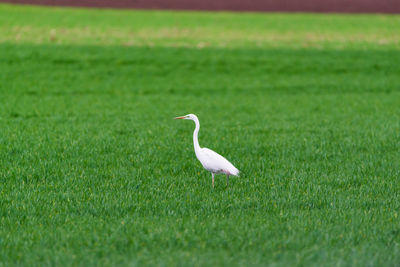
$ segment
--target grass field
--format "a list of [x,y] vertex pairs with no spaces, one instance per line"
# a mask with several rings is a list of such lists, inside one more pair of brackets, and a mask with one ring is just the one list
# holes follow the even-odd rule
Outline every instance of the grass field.
[[[367,15],[257,14],[92,10],[0,5],[0,266],[24,265],[29,266],[57,265],[68,266],[116,265],[239,266],[399,266],[400,257],[400,16]],[[193,122],[173,121],[173,116],[196,113],[201,121],[200,145],[211,148],[225,156],[242,171],[240,178],[232,178],[230,188],[225,188],[225,176],[217,176],[215,190],[211,186],[211,177],[195,158],[192,143]]]

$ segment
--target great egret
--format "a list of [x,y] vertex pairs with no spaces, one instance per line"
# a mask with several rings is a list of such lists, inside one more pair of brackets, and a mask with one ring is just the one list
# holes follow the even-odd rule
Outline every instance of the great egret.
[[193,114],[189,114],[184,116],[178,117],[173,118],[176,119],[182,119],[191,120],[195,122],[195,129],[193,135],[193,140],[194,148],[196,156],[206,170],[210,171],[212,175],[212,185],[214,188],[214,175],[220,173],[226,174],[227,182],[227,187],[229,183],[229,175],[238,176],[240,171],[235,167],[226,159],[222,156],[215,152],[207,148],[200,148],[198,140],[198,133],[200,128],[200,124],[197,116]]

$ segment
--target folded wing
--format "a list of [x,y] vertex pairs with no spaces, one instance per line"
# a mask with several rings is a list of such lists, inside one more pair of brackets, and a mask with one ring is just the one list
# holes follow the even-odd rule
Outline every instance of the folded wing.
[[206,148],[201,148],[201,154],[199,158],[198,158],[202,164],[204,168],[214,173],[224,173],[230,175],[238,176],[240,171],[232,164],[226,159],[222,156],[210,149]]

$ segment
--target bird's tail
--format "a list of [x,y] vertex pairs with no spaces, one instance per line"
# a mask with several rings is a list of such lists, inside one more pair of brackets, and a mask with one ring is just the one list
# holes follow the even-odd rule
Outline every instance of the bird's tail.
[[240,172],[236,167],[233,167],[231,171],[230,170],[231,174],[231,175],[238,176],[239,176]]

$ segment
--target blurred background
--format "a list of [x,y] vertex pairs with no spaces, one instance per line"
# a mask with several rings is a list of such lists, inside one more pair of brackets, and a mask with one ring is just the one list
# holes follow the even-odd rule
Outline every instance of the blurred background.
[[53,5],[99,7],[151,9],[200,10],[214,10],[237,11],[265,11],[269,12],[273,11],[284,12],[323,12],[356,13],[396,13],[400,12],[400,2],[396,0],[307,0],[303,1],[291,0],[253,0],[249,1],[233,0],[219,0],[221,1],[205,0],[200,1],[192,0],[118,0],[114,1],[108,0],[83,0],[79,1],[69,0],[1,0],[0,2],[4,2],[26,4],[34,4]]

